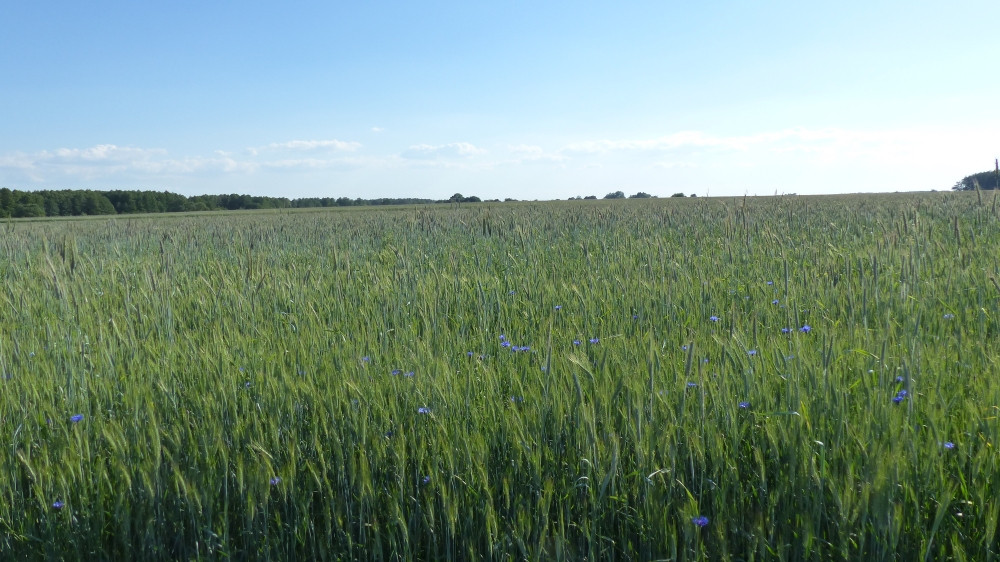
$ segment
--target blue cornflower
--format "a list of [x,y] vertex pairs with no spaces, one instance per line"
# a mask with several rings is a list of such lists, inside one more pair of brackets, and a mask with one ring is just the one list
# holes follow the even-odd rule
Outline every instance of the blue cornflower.
[[639,318],[640,317],[636,314],[633,314],[632,317],[633,320],[635,320]]
[[946,313],[943,318],[947,320],[954,319],[955,317],[955,315],[950,313]]
[[686,386],[689,388],[693,388],[697,386],[697,383],[693,382],[687,382]]
[[509,295],[515,295],[516,291],[514,290],[510,290],[509,293]]
[[510,401],[514,403],[519,403],[524,401],[523,397],[519,396],[510,396]]
[[53,501],[52,508],[58,510],[62,509],[65,505],[64,502],[58,500],[54,502]]
[[431,479],[432,478],[428,475],[427,475],[423,477],[421,481],[423,485],[427,485],[430,483]]
[[251,381],[246,381],[244,384],[244,388],[248,388],[247,389],[251,387]]
[[475,352],[469,351],[467,353],[468,358],[469,357],[473,357],[474,353]]
[[804,333],[808,333],[811,331],[811,327],[807,324],[805,325],[803,325],[799,330],[799,331]]
[[269,481],[271,486],[276,486],[281,483],[281,478],[277,476],[273,476]]
[[709,523],[709,518],[700,514],[699,516],[692,518],[692,523],[699,527],[706,527]]
[[506,341],[506,338],[504,334],[500,334],[499,339],[501,341]]
[[600,342],[599,338],[595,337],[591,338],[590,338],[589,342],[592,344],[596,344]]
[[757,350],[753,349],[747,351],[748,356],[754,356],[758,354]]
[[561,310],[562,306],[563,305],[555,305],[554,308],[556,310]]
[[520,347],[515,345],[516,346],[511,346],[511,351],[514,352],[520,351]]
[[509,341],[503,341],[501,344],[502,347],[511,347],[511,345]]
[[417,412],[419,413],[417,414],[429,414],[430,412],[429,408],[425,407],[420,407]]
[[896,395],[898,396],[893,397],[892,402],[896,404],[900,404],[905,398],[905,396],[900,395]]
[[398,375],[402,373],[403,372],[399,369],[393,369],[390,374],[393,375]]
[[413,371],[409,371],[404,374],[404,377],[413,377],[415,376],[415,372]]
[[370,357],[366,355],[361,358],[362,361],[366,363],[370,361]]
[[905,382],[905,377],[904,377],[900,375],[895,378],[895,380],[897,383],[901,383]]
[[747,401],[742,401],[738,403],[738,407],[742,409],[749,409],[751,404]]
[[530,346],[522,346],[520,350],[520,351],[525,352],[530,351]]
[[574,339],[572,343],[577,346],[581,345],[582,341],[578,339]]
[[904,389],[899,391],[898,390],[897,396],[905,397],[908,395],[908,391]]
[[713,315],[714,316],[710,316],[709,320],[713,322],[717,322],[721,319],[717,316]]
[[688,349],[688,345],[682,345],[681,349],[683,350],[681,351],[687,351]]
[[78,423],[84,419],[84,415],[82,414],[77,414],[70,417],[70,421],[74,423]]
[[768,286],[772,286],[774,284],[773,281],[768,281],[766,283]]
[[781,331],[783,334],[787,334],[791,332],[791,329],[787,327],[785,327],[781,329]]
[[944,448],[950,450],[955,448],[955,444],[953,442],[947,441],[949,442],[945,442],[943,445]]
[[771,304],[774,305],[780,304],[778,299],[774,299]]

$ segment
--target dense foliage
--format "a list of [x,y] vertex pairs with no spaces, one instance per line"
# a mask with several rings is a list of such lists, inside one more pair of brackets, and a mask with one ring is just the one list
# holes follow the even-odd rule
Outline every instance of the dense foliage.
[[961,191],[966,190],[974,190],[978,184],[979,189],[988,190],[997,189],[1000,178],[996,170],[990,170],[967,176],[954,185],[952,189]]
[[414,198],[384,198],[368,199],[340,197],[291,199],[280,197],[255,196],[234,194],[187,196],[169,192],[112,190],[114,191],[67,190],[20,191],[2,188],[0,192],[0,217],[40,217],[203,211],[290,208],[398,205],[408,205],[441,202],[479,202],[478,197],[464,197],[459,194],[446,201]]
[[1000,224],[995,209],[969,193],[921,195],[613,201],[343,209],[46,221],[8,221],[0,243],[0,559],[591,560],[997,560],[1000,517],[1000,266]]

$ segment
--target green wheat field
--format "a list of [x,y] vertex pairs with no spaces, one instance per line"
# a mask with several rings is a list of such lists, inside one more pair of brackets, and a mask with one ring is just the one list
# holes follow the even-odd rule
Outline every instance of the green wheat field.
[[6,560],[997,560],[1000,495],[1000,219],[993,194],[928,193],[847,196],[481,204],[170,215],[0,223],[0,559]]

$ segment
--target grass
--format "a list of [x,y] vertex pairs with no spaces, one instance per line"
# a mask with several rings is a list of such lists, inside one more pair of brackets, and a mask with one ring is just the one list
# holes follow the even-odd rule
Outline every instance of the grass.
[[9,559],[453,559],[992,560],[998,557],[1000,466],[998,462],[998,217],[971,194],[944,194],[550,203],[226,214],[8,223],[0,240],[0,439],[0,554]]

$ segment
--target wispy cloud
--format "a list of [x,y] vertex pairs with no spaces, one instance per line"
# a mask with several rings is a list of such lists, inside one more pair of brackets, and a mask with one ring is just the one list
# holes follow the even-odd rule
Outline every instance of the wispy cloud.
[[268,144],[266,148],[278,150],[303,151],[330,150],[339,151],[354,151],[361,147],[361,143],[352,141],[343,141],[335,140],[294,140],[285,142]]
[[442,145],[435,145],[423,144],[413,145],[399,155],[403,158],[412,159],[428,159],[451,158],[460,157],[465,158],[485,154],[487,151],[470,143],[464,142],[455,142]]
[[[466,185],[470,182],[533,185],[532,178],[550,182],[553,190],[602,189],[607,183],[649,186],[684,184],[693,188],[739,185],[746,190],[773,189],[773,184],[796,184],[804,171],[823,166],[827,192],[855,184],[860,189],[948,188],[957,178],[991,164],[993,155],[983,153],[994,145],[987,130],[929,129],[867,131],[832,128],[793,128],[739,135],[723,135],[700,131],[683,131],[651,137],[581,139],[561,144],[516,143],[486,147],[468,142],[411,145],[401,150],[390,146],[372,148],[350,140],[294,140],[180,156],[165,149],[108,144],[0,154],[0,185],[16,188],[112,187],[116,185],[157,186],[212,192],[226,185],[266,192],[276,189],[276,182],[329,186],[331,177],[338,177],[337,185],[370,188],[374,185]],[[531,187],[517,197],[537,195]]]

